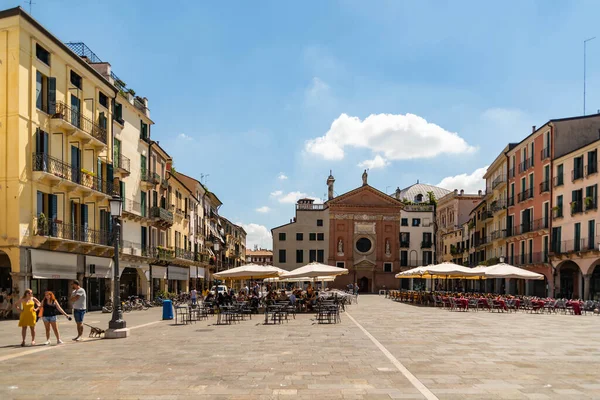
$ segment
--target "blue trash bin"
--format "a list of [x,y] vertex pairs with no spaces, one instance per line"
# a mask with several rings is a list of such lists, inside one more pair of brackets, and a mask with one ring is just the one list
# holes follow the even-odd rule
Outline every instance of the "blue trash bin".
[[163,300],[163,320],[172,320],[174,317],[173,312],[172,301],[170,300]]

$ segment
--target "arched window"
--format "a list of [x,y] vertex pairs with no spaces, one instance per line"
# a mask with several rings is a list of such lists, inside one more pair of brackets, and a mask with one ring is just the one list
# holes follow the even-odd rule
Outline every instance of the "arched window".
[[419,195],[415,196],[414,201],[417,203],[419,203],[423,201],[423,195],[421,194],[417,194]]

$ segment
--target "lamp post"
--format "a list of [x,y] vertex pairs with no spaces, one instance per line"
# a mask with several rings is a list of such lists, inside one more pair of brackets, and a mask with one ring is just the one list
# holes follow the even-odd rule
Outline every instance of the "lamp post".
[[126,327],[126,321],[123,320],[123,315],[121,306],[120,291],[119,266],[119,251],[120,229],[120,219],[122,212],[122,198],[118,195],[114,194],[110,200],[110,211],[113,222],[112,230],[114,245],[114,257],[113,280],[114,284],[113,297],[113,309],[112,318],[109,323],[109,328],[105,334],[105,338],[124,338],[128,336],[129,331]]

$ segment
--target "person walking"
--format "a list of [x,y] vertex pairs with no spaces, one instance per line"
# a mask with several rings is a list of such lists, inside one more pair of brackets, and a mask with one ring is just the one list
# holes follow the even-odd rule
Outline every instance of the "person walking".
[[190,293],[191,297],[192,306],[197,304],[197,292],[195,288],[193,288]]
[[41,302],[34,297],[31,289],[26,289],[23,296],[16,305],[16,308],[21,311],[18,326],[22,328],[22,340],[21,347],[25,346],[27,327],[31,328],[30,329],[32,340],[30,345],[35,346],[35,334],[36,314]]
[[45,328],[47,341],[43,344],[48,345],[50,344],[50,328],[52,328],[57,340],[57,345],[63,344],[63,342],[60,338],[60,335],[57,324],[57,316],[59,313],[65,316],[68,320],[72,320],[72,318],[66,314],[56,299],[54,293],[50,291],[47,291],[41,304],[41,308],[40,312]]
[[83,319],[87,309],[86,294],[85,290],[81,287],[79,281],[75,280],[72,284],[72,288],[73,290],[71,298],[73,305],[73,313],[77,327],[77,332],[78,334],[76,338],[73,338],[74,341],[81,341],[82,339],[84,327],[83,326]]

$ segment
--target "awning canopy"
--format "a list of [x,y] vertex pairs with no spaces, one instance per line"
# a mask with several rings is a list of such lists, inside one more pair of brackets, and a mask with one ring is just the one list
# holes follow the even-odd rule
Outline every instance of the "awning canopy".
[[281,273],[281,269],[271,266],[267,266],[252,264],[247,264],[242,266],[223,271],[213,274],[214,277],[220,279],[232,279],[236,280],[255,279],[260,279],[279,276]]
[[203,279],[205,278],[205,268],[201,267],[197,267],[198,273],[198,278]]
[[167,276],[169,280],[188,280],[189,278],[189,269],[187,268],[173,266],[169,265],[167,268]]
[[86,256],[86,276],[100,278],[111,279],[113,275],[113,267],[114,263],[112,258],[101,257],[91,256]]
[[77,255],[69,253],[39,250],[31,249],[31,255],[32,275],[34,279],[60,279],[77,280]]
[[344,268],[341,268],[319,263],[313,262],[301,267],[294,270],[281,275],[281,279],[296,278],[306,278],[315,279],[321,277],[332,276],[334,277],[340,275],[348,274],[348,270]]
[[195,266],[191,266],[189,269],[189,277],[192,278],[197,278],[197,268],[199,268]]
[[153,265],[151,270],[153,279],[166,279],[167,277],[167,267]]

